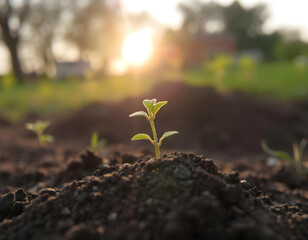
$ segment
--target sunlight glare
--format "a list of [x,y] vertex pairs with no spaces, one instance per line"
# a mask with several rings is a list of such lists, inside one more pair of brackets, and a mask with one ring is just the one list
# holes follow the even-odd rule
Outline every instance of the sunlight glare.
[[127,36],[127,37],[124,42],[122,49],[122,54],[124,59],[129,63],[135,66],[139,66],[145,63],[149,58],[152,52],[152,46],[151,39],[152,35],[150,30],[145,30],[141,31],[135,32]]
[[111,64],[111,67],[110,72],[115,75],[121,75],[125,74],[128,68],[127,63],[124,59],[120,58],[116,59],[114,59]]

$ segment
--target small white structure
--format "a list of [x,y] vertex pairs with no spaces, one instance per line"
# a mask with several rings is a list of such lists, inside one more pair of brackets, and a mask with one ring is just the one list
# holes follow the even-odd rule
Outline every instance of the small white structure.
[[246,50],[237,52],[235,55],[234,59],[236,63],[238,62],[241,57],[246,56],[250,57],[251,58],[256,62],[262,62],[264,58],[264,55],[262,51],[255,49],[249,49],[251,50]]
[[91,70],[90,63],[91,62],[87,61],[79,60],[80,61],[70,62],[56,62],[55,65],[56,65],[57,77],[61,79],[69,77],[83,77],[86,72]]

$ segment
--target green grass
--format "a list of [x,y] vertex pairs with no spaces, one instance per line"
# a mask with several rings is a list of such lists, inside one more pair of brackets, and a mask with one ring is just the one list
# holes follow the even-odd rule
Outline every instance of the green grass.
[[[142,95],[150,91],[154,84],[156,83],[155,76],[150,77],[135,77],[131,76],[111,77],[101,80],[73,80],[61,81],[43,80],[36,83],[32,83],[17,85],[12,81],[12,77],[7,76],[0,78],[0,114],[5,117],[13,121],[18,121],[28,113],[33,112],[43,114],[51,114],[64,112],[68,110],[74,110],[96,101],[117,101],[126,97]],[[253,95],[281,100],[293,101],[307,98],[308,94],[308,67],[304,68],[299,68],[291,64],[283,63],[270,63],[253,66],[252,68],[239,70],[236,66],[224,71],[215,72],[200,68],[183,72],[179,77],[179,73],[166,75],[164,79],[172,80],[174,76],[181,81],[194,86],[213,86],[222,91],[233,90],[238,89]]]
[[43,114],[48,114],[59,113],[80,108],[92,102],[99,101],[117,101],[126,97],[137,96],[145,93],[151,89],[151,81],[147,81],[146,79],[140,79],[133,77],[113,77],[102,80],[90,80],[84,81],[78,80],[60,81],[44,80],[38,83],[16,85],[14,86],[0,88],[0,111],[1,115],[13,121],[18,121],[28,113],[31,112]]
[[288,100],[292,101],[296,100],[300,100],[308,97],[308,67],[304,68],[299,68],[293,65],[286,63],[270,63],[259,65],[252,69],[241,70],[235,67],[228,69],[223,75],[214,73],[203,69],[197,69],[185,72],[182,77],[183,81],[191,85],[198,86],[202,86],[209,85],[221,90],[232,90],[237,89],[255,95],[268,98],[272,98],[280,100]]

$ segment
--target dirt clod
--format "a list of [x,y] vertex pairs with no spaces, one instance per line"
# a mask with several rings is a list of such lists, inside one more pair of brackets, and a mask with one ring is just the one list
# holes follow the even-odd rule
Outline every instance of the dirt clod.
[[101,158],[96,156],[93,152],[89,151],[86,151],[86,153],[81,155],[82,163],[84,168],[87,169],[95,169],[102,163],[102,159]]
[[46,194],[50,196],[56,196],[56,191],[54,189],[50,188],[44,188],[46,189],[41,189],[39,192],[40,195]]
[[20,190],[16,191],[15,196],[15,201],[27,201],[27,195],[24,190],[25,189],[18,189]]
[[191,175],[191,172],[185,167],[181,165],[177,167],[176,167],[173,173],[175,177],[182,180],[186,180],[190,179]]
[[9,215],[12,208],[14,204],[14,194],[12,193],[8,193],[8,194],[0,196],[0,221],[1,221]]
[[241,185],[243,188],[243,189],[247,190],[251,189],[251,185],[245,180],[241,180]]

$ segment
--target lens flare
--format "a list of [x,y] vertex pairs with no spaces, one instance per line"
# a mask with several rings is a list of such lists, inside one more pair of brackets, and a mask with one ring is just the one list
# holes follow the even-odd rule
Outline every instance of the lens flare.
[[146,62],[149,58],[152,52],[152,44],[151,40],[152,36],[151,31],[147,30],[146,30],[135,32],[128,35],[123,44],[122,51],[123,58],[129,63],[135,66],[140,66]]

